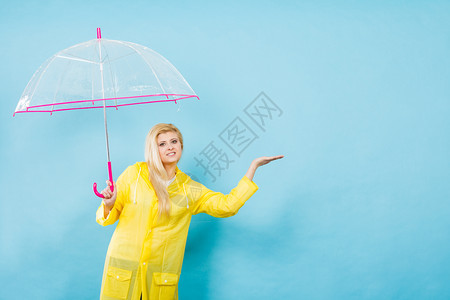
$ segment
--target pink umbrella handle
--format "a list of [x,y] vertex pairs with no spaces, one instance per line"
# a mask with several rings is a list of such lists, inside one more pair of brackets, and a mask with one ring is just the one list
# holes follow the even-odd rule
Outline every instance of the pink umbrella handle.
[[[111,162],[109,160],[108,164],[108,168],[109,180],[112,184],[110,187],[111,192],[114,192],[114,185],[113,181],[112,172]],[[97,191],[97,185],[95,182],[93,185],[93,188],[95,195],[101,198],[104,198],[104,196]]]
[[104,198],[104,196],[97,191],[97,183],[94,183],[93,186],[93,188],[95,195],[101,198]]

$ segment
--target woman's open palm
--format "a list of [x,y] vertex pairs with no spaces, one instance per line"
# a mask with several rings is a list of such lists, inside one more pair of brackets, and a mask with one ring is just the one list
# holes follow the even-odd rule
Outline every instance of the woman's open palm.
[[284,157],[284,155],[279,155],[277,156],[269,156],[271,157],[266,156],[257,158],[252,162],[258,167],[265,165],[272,161],[280,159]]

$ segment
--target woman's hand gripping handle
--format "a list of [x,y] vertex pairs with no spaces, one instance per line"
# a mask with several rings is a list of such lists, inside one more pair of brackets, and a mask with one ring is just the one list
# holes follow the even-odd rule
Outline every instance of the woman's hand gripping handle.
[[[108,169],[109,181],[113,183],[112,170],[111,163],[112,162],[108,161]],[[95,183],[94,182],[93,187],[94,192],[98,197],[103,198],[105,197],[100,193],[97,190],[97,184]],[[115,191],[114,190],[114,185],[111,185],[110,188],[111,192]]]
[[101,195],[103,199],[104,209],[104,218],[106,219],[114,206],[117,196],[117,189],[111,189],[114,183],[108,180],[105,182],[107,183],[107,187],[101,191]]

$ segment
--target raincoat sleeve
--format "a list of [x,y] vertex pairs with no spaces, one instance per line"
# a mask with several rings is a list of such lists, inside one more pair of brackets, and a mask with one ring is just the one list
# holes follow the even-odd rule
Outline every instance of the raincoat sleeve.
[[130,176],[131,178],[132,170],[133,166],[130,166],[120,175],[114,187],[117,189],[117,197],[114,205],[107,218],[104,218],[104,205],[103,200],[97,211],[96,216],[96,222],[103,226],[110,225],[117,221],[123,208],[124,204],[127,200],[129,196]]
[[197,197],[194,198],[194,202],[191,208],[192,214],[205,213],[215,217],[222,217],[220,218],[229,217],[235,215],[244,204],[258,189],[258,187],[255,183],[244,176],[239,182],[237,186],[227,195],[210,190],[199,183],[200,190]]

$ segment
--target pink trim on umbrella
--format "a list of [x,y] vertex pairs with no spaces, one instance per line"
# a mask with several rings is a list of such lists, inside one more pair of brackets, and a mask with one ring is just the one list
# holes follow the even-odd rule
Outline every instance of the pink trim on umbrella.
[[[85,109],[103,108],[103,106],[90,106],[85,107],[65,108],[49,110],[33,110],[36,108],[51,106],[74,104],[85,103],[90,102],[94,105],[94,102],[106,100],[106,101],[126,99],[130,99],[147,97],[162,96],[166,96],[167,99],[163,100],[159,100],[140,102],[129,103],[114,105],[106,105],[106,108],[116,108],[124,106],[128,106],[142,104],[154,103],[165,102],[173,102],[177,103],[177,101],[190,98],[195,98],[199,99],[198,95],[173,94],[156,94],[154,95],[146,95],[127,97],[122,97],[99,99],[87,100],[73,101],[39,105],[34,106],[30,106],[25,110],[18,111],[14,112],[13,116],[17,113],[43,112],[50,113],[60,111],[76,110]],[[179,98],[173,99],[168,99],[169,96],[176,96]]]

